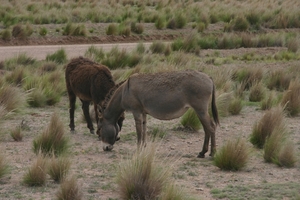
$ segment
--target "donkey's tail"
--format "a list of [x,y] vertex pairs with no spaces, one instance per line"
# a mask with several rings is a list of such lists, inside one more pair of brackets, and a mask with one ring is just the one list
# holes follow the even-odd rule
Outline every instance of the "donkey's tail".
[[215,90],[215,86],[213,82],[213,86],[212,99],[212,103],[211,101],[212,105],[211,106],[213,118],[215,123],[218,125],[221,123],[219,123],[218,112],[216,104]]

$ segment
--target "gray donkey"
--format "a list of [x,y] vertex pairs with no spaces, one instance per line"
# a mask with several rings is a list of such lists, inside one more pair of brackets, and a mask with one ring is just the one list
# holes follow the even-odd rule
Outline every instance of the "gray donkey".
[[[99,120],[98,127],[98,131],[104,144],[109,146],[104,146],[104,150],[111,150],[117,138],[118,133],[120,129],[117,122],[120,116],[125,110],[132,112],[135,122],[138,142],[138,146],[145,142],[146,134],[146,115],[148,114],[160,120],[168,120],[177,118],[181,116],[187,111],[189,107],[193,108],[202,124],[205,132],[205,137],[202,151],[199,153],[198,157],[203,158],[208,150],[209,142],[211,137],[211,157],[215,153],[216,149],[215,135],[216,125],[219,124],[218,113],[215,101],[215,87],[211,78],[207,75],[198,71],[190,70],[181,71],[165,72],[153,74],[137,74],[133,75],[126,81],[118,87],[110,98],[106,100],[107,106]],[[211,119],[208,110],[211,99],[211,105],[213,120]]]

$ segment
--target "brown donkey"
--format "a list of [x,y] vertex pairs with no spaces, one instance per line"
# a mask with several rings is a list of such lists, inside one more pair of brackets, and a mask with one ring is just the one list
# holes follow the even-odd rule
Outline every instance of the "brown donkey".
[[[98,130],[100,129],[102,141],[109,146],[104,146],[104,150],[108,150],[112,149],[120,129],[117,123],[118,117],[126,110],[132,112],[135,122],[138,142],[138,146],[145,142],[146,134],[146,115],[148,114],[160,120],[168,120],[180,117],[187,111],[189,107],[193,108],[202,124],[205,132],[205,137],[202,151],[197,156],[203,158],[208,150],[209,142],[211,137],[211,153],[212,157],[216,149],[215,134],[216,126],[219,122],[218,117],[218,113],[215,101],[215,87],[211,78],[207,74],[192,70],[184,70],[186,71],[168,72],[153,74],[149,74],[133,75],[116,90],[109,101],[107,106],[103,113],[102,118],[99,119]],[[213,120],[210,117],[208,111],[211,98],[211,105]]]
[[[109,90],[115,86],[110,70],[105,66],[94,62],[86,58],[80,57],[73,59],[67,64],[65,72],[65,77],[67,90],[69,98],[69,103],[70,125],[71,132],[75,132],[74,115],[75,110],[76,96],[81,100],[82,104],[82,108],[90,133],[94,134],[94,129],[92,121],[90,117],[89,110],[89,106],[91,102],[93,102],[96,118],[97,123],[98,121],[98,109],[97,107],[101,105],[105,97]],[[122,127],[122,122],[125,118],[120,118],[118,121],[119,126]]]

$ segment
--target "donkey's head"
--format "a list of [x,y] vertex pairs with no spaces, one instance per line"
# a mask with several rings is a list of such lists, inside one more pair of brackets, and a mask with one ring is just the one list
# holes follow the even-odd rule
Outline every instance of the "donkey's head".
[[120,128],[118,124],[114,124],[102,118],[100,118],[98,122],[97,134],[98,134],[99,139],[101,139],[104,144],[103,149],[105,151],[109,151],[113,149],[113,146],[116,141],[119,140],[118,134],[120,130]]

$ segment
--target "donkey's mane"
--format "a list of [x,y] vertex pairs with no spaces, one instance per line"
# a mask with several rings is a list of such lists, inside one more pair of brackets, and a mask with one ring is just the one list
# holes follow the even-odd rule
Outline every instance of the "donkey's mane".
[[110,91],[106,94],[104,102],[102,104],[102,110],[105,110],[112,96],[117,89],[125,82],[127,81],[125,80],[117,84],[109,90]]

